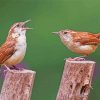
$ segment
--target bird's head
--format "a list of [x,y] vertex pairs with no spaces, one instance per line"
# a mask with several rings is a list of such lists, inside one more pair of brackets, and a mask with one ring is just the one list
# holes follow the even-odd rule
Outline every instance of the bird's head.
[[20,36],[25,35],[26,31],[26,30],[31,29],[33,28],[29,28],[24,25],[30,21],[31,20],[28,20],[23,22],[18,22],[12,25],[9,31],[9,35],[12,35],[13,38],[16,38]]
[[72,40],[73,37],[72,36],[73,33],[75,33],[75,31],[66,29],[67,30],[62,30],[57,32],[53,32],[53,33],[58,35],[58,37],[59,35],[62,41],[70,42],[68,41]]
[[63,30],[56,32],[52,32],[58,35],[63,43],[66,45],[73,41],[75,34],[76,33],[78,32],[76,31],[72,31],[74,30],[65,29],[67,30]]
[[65,29],[67,30],[63,30],[56,32],[51,32],[55,34],[56,34],[60,36],[66,36],[71,34],[75,32],[76,31]]

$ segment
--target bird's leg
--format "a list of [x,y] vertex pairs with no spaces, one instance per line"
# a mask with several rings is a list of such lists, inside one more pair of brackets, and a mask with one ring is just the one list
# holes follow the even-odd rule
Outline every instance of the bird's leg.
[[15,70],[23,70],[23,68],[20,68],[20,67],[16,65],[17,66],[13,65],[12,64],[12,68],[11,66],[10,69]]
[[11,71],[9,67],[4,64],[4,65],[8,71]]

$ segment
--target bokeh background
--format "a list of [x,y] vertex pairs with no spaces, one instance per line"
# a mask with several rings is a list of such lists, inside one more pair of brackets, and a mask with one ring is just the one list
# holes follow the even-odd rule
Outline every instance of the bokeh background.
[[[28,43],[27,53],[23,62],[27,65],[28,69],[34,70],[37,72],[34,86],[32,94],[31,100],[55,100],[57,94],[60,81],[63,70],[64,63],[64,59],[70,57],[75,57],[80,55],[73,53],[66,48],[60,41],[60,40],[57,36],[52,34],[53,31],[58,31],[64,29],[71,29],[81,31],[87,31],[91,32],[96,33],[100,32],[100,1],[98,0],[0,0],[0,45],[4,42],[7,35],[9,29],[12,24],[18,21],[24,21],[29,19],[33,20],[31,22],[26,25],[34,28],[34,30],[29,30],[27,33],[27,45]],[[100,48],[98,48],[94,54],[90,55],[88,59],[93,60],[97,62],[97,64],[92,84],[93,90],[91,90],[91,92],[89,96],[89,100],[100,100],[100,70],[99,66],[100,58]],[[2,79],[0,79],[0,87],[2,84]]]

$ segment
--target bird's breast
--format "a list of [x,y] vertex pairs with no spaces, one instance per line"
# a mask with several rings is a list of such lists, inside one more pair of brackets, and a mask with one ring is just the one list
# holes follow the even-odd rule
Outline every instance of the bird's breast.
[[15,48],[15,53],[4,63],[7,65],[15,65],[21,62],[23,59],[25,55],[26,51],[27,43],[26,45],[26,40],[22,38],[22,39],[17,41]]
[[80,43],[74,43],[72,42],[67,45],[66,46],[72,51],[79,54],[88,55],[95,51],[97,47],[96,45],[80,45]]

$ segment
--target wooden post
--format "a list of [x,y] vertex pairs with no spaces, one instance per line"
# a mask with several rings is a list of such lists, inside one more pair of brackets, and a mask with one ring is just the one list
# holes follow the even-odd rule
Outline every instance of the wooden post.
[[63,73],[59,89],[56,100],[88,100],[88,97],[90,90],[91,87],[92,89],[91,84],[92,78],[94,70],[95,64],[95,62],[93,61],[74,61],[66,60],[66,63],[65,64]]
[[15,70],[10,70],[12,71],[8,71],[6,74],[4,82],[2,88],[0,96],[0,100],[30,100],[32,89],[35,77],[36,72],[29,70],[21,70],[23,71]]

